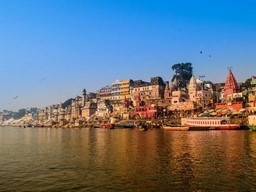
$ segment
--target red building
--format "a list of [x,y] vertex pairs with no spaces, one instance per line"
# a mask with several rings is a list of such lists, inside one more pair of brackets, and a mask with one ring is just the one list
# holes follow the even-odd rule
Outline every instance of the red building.
[[155,118],[160,117],[158,116],[162,113],[163,109],[162,107],[156,106],[136,106],[134,110],[130,112],[130,114],[131,118],[135,118],[148,119]]
[[228,74],[228,75],[226,79],[224,90],[224,93],[223,98],[224,102],[232,99],[233,98],[229,98],[232,97],[234,93],[238,93],[239,92],[239,88],[236,80],[230,68]]
[[223,99],[222,103],[215,103],[216,109],[223,108],[228,108],[234,110],[232,109],[239,111],[244,106],[242,98],[242,93],[239,92],[239,88],[236,80],[230,68],[226,79],[224,90]]
[[137,118],[144,119],[155,118],[159,117],[162,113],[164,108],[156,105],[147,105],[144,101],[140,99],[140,96],[137,96],[136,99],[136,104],[132,110],[130,112],[130,117],[133,119]]

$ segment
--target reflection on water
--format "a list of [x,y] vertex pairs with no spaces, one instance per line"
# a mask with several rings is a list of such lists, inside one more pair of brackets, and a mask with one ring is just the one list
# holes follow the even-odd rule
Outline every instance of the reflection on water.
[[155,130],[144,132],[126,129],[113,130],[95,129],[60,129],[38,128],[9,128],[5,127],[0,129],[0,191],[141,191],[241,191],[256,191],[256,133],[247,131],[214,131],[168,132],[161,130]]

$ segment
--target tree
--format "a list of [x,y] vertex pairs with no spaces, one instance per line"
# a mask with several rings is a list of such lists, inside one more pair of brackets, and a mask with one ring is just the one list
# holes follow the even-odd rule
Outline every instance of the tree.
[[26,109],[19,109],[19,111],[14,113],[13,118],[15,119],[19,119],[25,116],[26,112]]
[[64,109],[69,106],[71,105],[73,99],[71,98],[67,100],[62,104],[62,108],[64,108]]
[[175,74],[172,79],[172,83],[176,78],[178,88],[181,89],[186,89],[192,76],[193,72],[193,70],[192,63],[177,63],[179,64],[175,64],[172,66],[172,70],[175,71]]
[[244,83],[245,88],[247,89],[252,87],[251,83],[252,79],[250,78],[246,79],[246,81]]

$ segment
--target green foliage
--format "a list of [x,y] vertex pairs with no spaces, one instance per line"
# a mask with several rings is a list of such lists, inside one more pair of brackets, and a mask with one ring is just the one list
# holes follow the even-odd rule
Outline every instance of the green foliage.
[[19,109],[19,111],[14,113],[13,116],[14,119],[19,119],[25,116],[26,112],[26,109]]
[[71,98],[67,100],[62,104],[62,108],[67,108],[65,107],[70,106],[73,99]]
[[177,63],[179,64],[175,64],[172,66],[172,70],[175,71],[175,74],[172,79],[172,83],[176,78],[178,88],[181,89],[186,89],[192,76],[193,72],[193,70],[192,63]]
[[29,112],[33,114],[38,112],[36,111],[39,109],[35,108],[30,108]]
[[252,87],[251,83],[252,79],[250,78],[248,78],[244,83],[244,87],[247,88],[247,89]]

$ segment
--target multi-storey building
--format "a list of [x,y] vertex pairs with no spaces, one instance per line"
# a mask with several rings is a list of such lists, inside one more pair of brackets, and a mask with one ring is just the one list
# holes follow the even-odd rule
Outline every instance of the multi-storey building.
[[96,99],[92,99],[92,100],[86,102],[84,107],[82,109],[82,118],[87,118],[96,113],[97,109],[97,101]]
[[153,102],[157,104],[158,103],[164,99],[165,92],[165,88],[166,86],[164,82],[161,77],[152,77],[150,82],[146,82],[141,80],[135,81],[134,80],[134,85],[132,89],[131,90],[131,94],[134,98],[139,97],[140,97],[140,99],[144,100],[149,104]]
[[76,97],[76,98],[72,100],[71,105],[71,119],[74,120],[82,117],[82,110],[81,110],[84,105],[84,101],[83,97],[79,96]]
[[131,86],[130,94],[133,99],[133,100],[138,97],[142,100],[144,100],[148,98],[152,91],[152,87],[150,87],[150,83],[148,82],[147,82],[140,80],[136,80],[135,82],[134,80],[134,84],[132,88]]
[[111,97],[112,95],[111,100],[113,101],[117,101],[121,100],[121,82],[118,80],[116,80],[116,81],[112,83],[111,90]]
[[248,91],[248,105],[251,107],[256,107],[256,76],[252,76],[251,79],[251,87]]
[[99,102],[98,100],[96,115],[102,117],[106,117],[110,115],[113,111],[113,108],[110,102],[110,100],[100,100]]
[[152,89],[152,90],[151,94],[150,99],[162,99],[164,98],[165,84],[162,78],[157,76],[158,77],[152,77],[150,82]]
[[133,88],[134,82],[134,81],[130,79],[126,80],[122,80],[120,81],[121,83],[120,88],[120,92],[121,100],[127,99],[131,99],[130,90],[132,86]]
[[111,100],[112,96],[111,90],[112,92],[112,87],[108,85],[102,88],[97,92],[99,92],[99,96],[100,100]]

